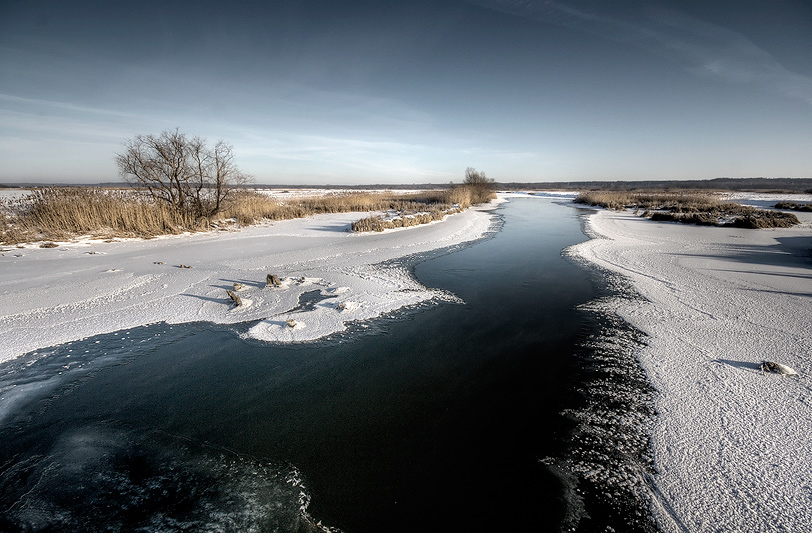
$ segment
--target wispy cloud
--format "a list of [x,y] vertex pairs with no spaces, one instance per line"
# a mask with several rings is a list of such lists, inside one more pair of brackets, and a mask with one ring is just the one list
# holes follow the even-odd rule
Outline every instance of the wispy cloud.
[[759,47],[742,34],[670,9],[646,9],[621,15],[606,10],[580,8],[566,2],[546,0],[469,0],[476,4],[496,10],[557,25],[573,28],[619,42],[626,42],[667,58],[698,76],[706,76],[732,83],[753,85],[787,97],[803,100],[812,106],[812,77],[787,70],[775,57]]
[[673,11],[658,11],[651,15],[654,42],[659,44],[663,53],[671,53],[679,60],[686,62],[690,69],[697,74],[716,77],[730,82],[757,85],[789,97],[800,99],[812,105],[812,78],[786,69],[779,61],[741,34]]
[[133,135],[134,129],[141,128],[146,124],[159,122],[153,117],[101,107],[84,106],[68,102],[22,97],[0,93],[0,129],[5,137],[11,137],[19,139],[33,138],[45,141],[59,140],[67,142],[96,142],[105,144],[121,142],[125,138]]
[[97,115],[102,115],[126,117],[132,117],[133,115],[128,113],[97,107],[80,106],[75,104],[57,101],[29,98],[0,93],[0,104],[4,107],[12,106],[19,107],[24,107],[30,109],[60,109],[58,110],[86,113],[91,113]]

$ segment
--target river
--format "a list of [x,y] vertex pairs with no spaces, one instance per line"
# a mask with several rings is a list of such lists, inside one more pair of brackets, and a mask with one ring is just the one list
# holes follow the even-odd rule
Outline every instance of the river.
[[350,533],[406,531],[557,531],[565,524],[582,524],[582,530],[597,530],[618,520],[600,505],[589,502],[598,493],[576,489],[578,475],[566,472],[578,418],[567,413],[583,405],[585,347],[599,335],[600,321],[579,306],[595,299],[601,289],[601,276],[561,254],[564,248],[586,239],[581,229],[582,211],[545,199],[514,199],[498,209],[493,234],[473,244],[404,260],[424,285],[448,291],[459,298],[401,311],[316,342],[291,345],[262,343],[245,338],[250,324],[234,326],[153,324],[34,352],[0,366],[0,495],[0,530],[123,531],[310,531],[333,528]]

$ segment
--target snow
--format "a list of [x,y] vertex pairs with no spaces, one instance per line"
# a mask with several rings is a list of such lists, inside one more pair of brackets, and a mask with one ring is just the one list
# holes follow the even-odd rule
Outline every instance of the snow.
[[764,209],[773,208],[777,202],[784,202],[807,203],[812,202],[812,195],[808,194],[794,193],[796,194],[759,193],[730,192],[720,194],[722,201],[727,201]]
[[[607,309],[649,335],[648,344],[638,356],[655,389],[658,416],[651,438],[657,472],[653,489],[655,515],[663,531],[812,531],[812,379],[812,215],[797,213],[803,225],[785,229],[755,230],[691,226],[672,223],[656,223],[625,212],[599,211],[589,216],[587,230],[595,238],[572,248],[571,252],[630,279],[646,302],[618,299],[607,303]],[[775,361],[797,370],[798,377],[761,372],[761,360]]]
[[[404,307],[452,295],[422,286],[397,259],[471,241],[484,235],[491,226],[490,206],[452,215],[440,222],[393,231],[357,234],[348,231],[351,223],[368,215],[364,213],[328,214],[229,231],[115,242],[62,243],[56,248],[3,246],[0,250],[0,362],[37,349],[156,322],[179,323],[202,321],[224,324],[258,321],[247,334],[259,340],[282,342],[310,341],[343,330],[348,322],[370,319]],[[297,312],[300,295],[316,290],[326,298]],[[246,285],[239,293],[244,305],[236,307],[226,293],[236,282]],[[286,278],[281,287],[265,287],[267,273]],[[286,320],[295,319],[296,327],[289,327]]]
[[[599,211],[589,216],[587,229],[593,238],[572,248],[569,252],[629,278],[646,301],[617,299],[602,304],[650,337],[639,358],[656,391],[657,420],[651,437],[656,468],[653,511],[664,531],[812,531],[812,389],[809,375],[812,371],[812,213],[796,213],[804,224],[794,228],[763,230],[705,227],[653,222],[626,212]],[[342,330],[348,322],[369,319],[397,309],[450,295],[421,286],[396,259],[477,239],[489,229],[492,220],[486,209],[470,209],[438,223],[380,233],[354,234],[345,230],[365,213],[322,215],[240,230],[108,243],[92,242],[65,244],[53,249],[2,247],[0,255],[0,362],[36,349],[155,322],[207,321],[224,324],[257,321],[246,334],[257,339],[279,342],[309,341]],[[795,368],[797,376],[763,373],[759,366],[764,359]],[[324,299],[296,313],[300,296],[317,290]],[[244,304],[237,308],[224,292],[236,282],[247,286],[239,292]],[[268,273],[286,278],[281,288],[264,287]]]
[[33,191],[30,189],[14,188],[0,188],[0,202],[7,200],[13,200],[21,198],[31,193]]

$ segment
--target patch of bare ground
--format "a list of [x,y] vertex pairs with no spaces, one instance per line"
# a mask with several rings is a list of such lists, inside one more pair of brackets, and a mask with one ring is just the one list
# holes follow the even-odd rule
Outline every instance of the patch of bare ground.
[[760,209],[731,202],[722,202],[715,195],[702,192],[685,191],[671,192],[636,192],[590,191],[581,193],[576,198],[574,202],[617,210],[634,209],[636,213],[655,221],[669,221],[701,225],[726,226],[746,228],[764,228],[789,227],[800,222],[793,213]]

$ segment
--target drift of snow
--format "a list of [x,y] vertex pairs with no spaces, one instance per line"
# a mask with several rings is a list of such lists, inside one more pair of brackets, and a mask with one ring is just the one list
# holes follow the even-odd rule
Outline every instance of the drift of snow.
[[[656,391],[657,419],[651,441],[657,473],[652,491],[655,515],[663,531],[812,531],[812,380],[812,351],[812,216],[799,212],[803,225],[785,229],[757,230],[690,226],[671,223],[656,223],[625,212],[601,211],[589,216],[588,230],[595,238],[572,248],[572,252],[598,265],[628,277],[647,302],[620,299],[607,303],[608,309],[650,336],[639,357]],[[760,371],[761,360],[776,361],[796,369],[799,375],[792,378]]]
[[[366,320],[406,306],[449,295],[420,285],[403,266],[391,265],[388,261],[477,239],[487,232],[492,222],[486,208],[473,208],[439,222],[380,233],[349,233],[350,223],[367,215],[362,213],[329,214],[246,228],[236,232],[219,232],[120,242],[63,244],[52,249],[3,247],[0,263],[0,362],[36,349],[155,322],[180,323],[198,321],[229,323],[260,321],[249,331],[253,338],[270,341],[308,341],[343,330],[350,321]],[[318,290],[325,299],[298,310],[302,294]],[[238,293],[244,304],[236,307],[225,291],[236,283],[246,286]],[[281,287],[266,287],[267,273],[286,278]],[[295,319],[296,327],[287,326],[287,319]]]

